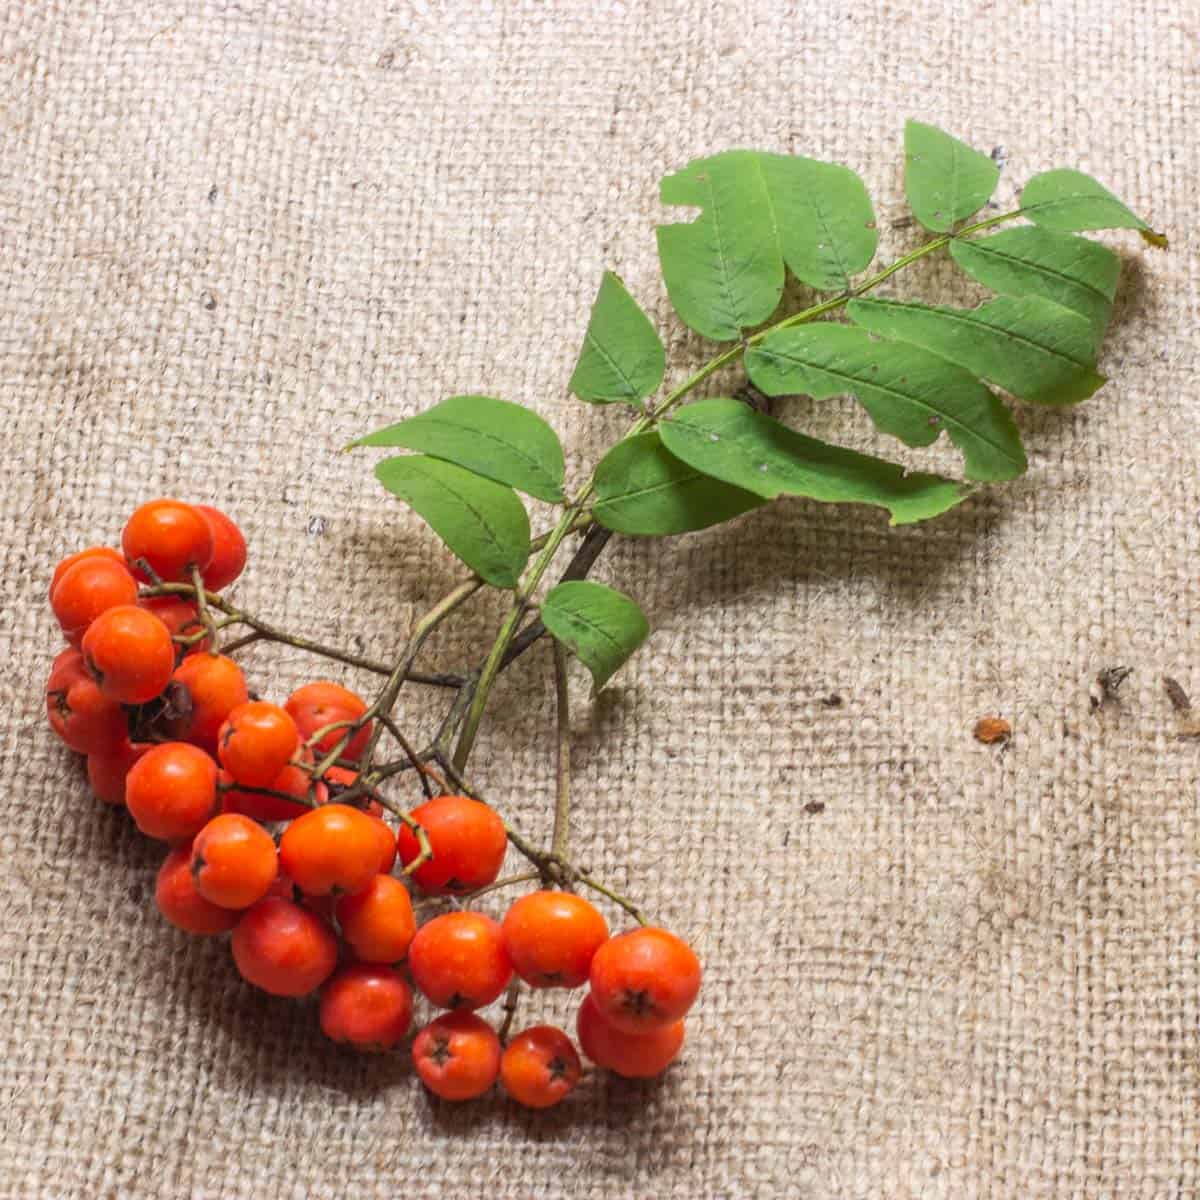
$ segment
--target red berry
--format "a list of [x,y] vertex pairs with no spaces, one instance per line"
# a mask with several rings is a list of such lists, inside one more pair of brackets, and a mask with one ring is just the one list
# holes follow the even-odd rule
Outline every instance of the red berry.
[[613,938],[599,948],[592,960],[590,971],[591,995],[597,1009],[608,1023],[621,1031],[638,1034],[676,1022],[686,1014],[698,994],[701,978],[701,965],[691,948],[678,937],[662,929],[643,927]]
[[[507,848],[507,835],[502,818],[486,804],[465,796],[440,796],[420,805],[409,814],[427,833],[434,856],[412,872],[412,878],[425,891],[436,894],[463,894],[494,882],[502,866]],[[420,848],[416,834],[402,826],[397,837],[400,861],[407,866],[418,857]]]
[[105,556],[92,555],[82,558],[64,571],[52,593],[52,608],[66,638],[73,645],[78,646],[89,627],[101,614],[115,607],[135,604],[137,600],[137,582],[124,566]]
[[174,925],[190,933],[201,935],[217,934],[232,929],[241,916],[238,912],[220,907],[205,899],[196,889],[191,867],[191,845],[186,843],[171,850],[158,873],[155,894],[156,903],[163,916]]
[[458,1101],[476,1098],[488,1090],[496,1080],[500,1068],[501,1048],[496,1032],[474,1013],[452,1012],[441,1016],[425,1027],[414,1040],[412,1054],[418,1075],[429,1090],[443,1099]]
[[579,1056],[570,1040],[562,1030],[548,1025],[539,1025],[522,1032],[512,1039],[502,1055],[500,1070],[501,1081],[510,1096],[524,1106],[539,1109],[549,1107],[561,1101],[578,1084],[582,1071]]
[[409,893],[400,881],[386,874],[378,874],[363,890],[341,897],[336,904],[336,916],[344,938],[359,959],[369,962],[394,963],[404,958],[416,931],[415,917]]
[[131,744],[127,739],[113,748],[89,755],[87,761],[89,783],[95,795],[106,804],[117,806],[124,805],[126,780],[129,770],[151,747],[148,743]]
[[491,1003],[502,993],[512,976],[512,967],[505,952],[501,927],[491,918],[480,913],[461,911],[440,915],[418,929],[409,949],[409,964],[414,984],[436,1006],[455,1009],[476,1009]]
[[83,639],[82,648],[86,666],[104,694],[119,702],[133,705],[145,703],[161,694],[170,681],[175,664],[175,649],[169,630],[157,616],[136,605],[124,605],[106,610],[91,623]]
[[126,778],[126,805],[140,830],[149,836],[171,841],[190,839],[208,822],[216,807],[217,768],[212,759],[200,749],[187,743],[162,743],[148,750],[131,768]]
[[[366,710],[368,705],[359,696],[333,681],[318,681],[301,687],[289,697],[284,707],[294,720],[302,738],[306,741],[320,730],[336,722],[357,720]],[[369,722],[357,732],[339,756],[348,760],[357,760],[362,753],[371,735],[373,724]],[[314,744],[315,751],[322,755],[331,751],[348,731],[345,727],[329,731]]]
[[218,733],[218,753],[221,764],[238,783],[267,788],[282,771],[299,748],[299,734],[290,716],[279,706],[261,701],[250,701],[239,705],[231,711]]
[[320,1021],[323,1032],[334,1041],[349,1044],[364,1051],[386,1051],[395,1046],[407,1032],[412,1016],[412,997],[410,989],[401,976],[389,967],[370,963],[351,964],[338,972],[323,986],[320,1007]]
[[207,521],[193,506],[174,499],[159,499],[143,505],[131,516],[122,534],[122,549],[131,568],[139,578],[148,578],[140,565],[143,561],[164,582],[190,581],[192,568],[205,569],[213,555],[213,536]]
[[352,807],[338,804],[328,804],[305,813],[293,821],[282,835],[279,851],[281,867],[305,893],[322,896],[334,891],[353,893],[365,888],[378,872],[380,861],[380,844],[374,818]]
[[337,942],[327,923],[308,909],[284,899],[268,896],[244,913],[234,929],[231,946],[235,964],[244,979],[268,993],[281,996],[302,996],[314,991],[331,975],[337,963]]
[[166,722],[166,729],[173,738],[193,742],[211,753],[215,753],[220,729],[233,710],[248,701],[248,691],[242,670],[232,659],[219,655],[204,653],[190,655],[176,668],[172,677],[169,698],[171,709],[180,715]]
[[569,892],[543,890],[531,893],[514,902],[502,922],[506,949],[517,973],[523,980],[537,988],[556,987],[575,988],[587,981],[592,960],[597,950],[608,938],[608,926],[602,914],[585,899]]
[[225,514],[214,508],[204,505],[195,505],[195,510],[202,516],[210,530],[213,546],[211,558],[201,572],[205,588],[210,591],[220,591],[239,577],[245,565],[247,549],[244,537],[237,525]]
[[599,1011],[590,993],[584,1000],[578,1013],[577,1032],[580,1044],[586,1056],[599,1065],[628,1078],[648,1078],[662,1073],[677,1056],[684,1042],[685,1028],[683,1020],[656,1027],[639,1034],[629,1033],[612,1026]]
[[212,903],[231,909],[247,908],[265,896],[279,873],[274,839],[257,823],[244,815],[228,813],[215,816],[200,830],[193,842],[192,868],[198,892]]
[[57,658],[46,685],[47,716],[51,727],[64,743],[74,751],[86,754],[111,754],[127,741],[127,720],[125,712],[117,702],[102,694],[95,681],[87,674],[81,653],[72,649]]

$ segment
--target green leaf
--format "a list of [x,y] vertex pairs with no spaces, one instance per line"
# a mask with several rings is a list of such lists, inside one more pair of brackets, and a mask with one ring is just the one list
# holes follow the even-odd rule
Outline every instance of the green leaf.
[[965,486],[935,475],[906,472],[901,466],[804,436],[735,400],[717,398],[703,400],[683,407],[661,426],[663,441],[672,453],[702,472],[768,499],[783,495],[802,496],[826,502],[851,502],[878,505],[889,510],[892,525],[911,523],[939,515],[960,502],[969,491]]
[[865,268],[874,255],[877,239],[873,208],[860,178],[847,168],[806,158],[737,150],[695,161],[662,181],[661,197],[664,204],[702,207],[702,215],[691,223],[659,226],[656,234],[667,291],[680,317],[693,329],[714,340],[731,340],[768,318],[781,300],[786,265],[801,281],[819,290],[843,290],[850,275]]
[[1114,195],[1087,174],[1071,169],[1055,169],[1036,175],[1024,188],[1021,195],[1021,211],[1029,219],[1046,228],[1059,232],[1069,232],[1125,228],[1137,229],[1146,241],[1160,248],[1167,248],[1168,242],[1166,236],[1153,230]]
[[885,300],[855,300],[848,305],[848,314],[855,323],[881,336],[924,347],[1025,400],[1048,404],[1073,404],[1090,397],[1105,381],[1094,369],[1094,339],[1085,319],[1040,296],[999,297],[972,309],[936,307]]
[[860,329],[838,324],[822,323],[777,331],[747,353],[746,366],[755,384],[769,395],[807,393],[819,398],[850,392],[862,402],[878,428],[912,446],[929,446],[945,429],[963,454],[968,477],[983,481],[1007,480],[1022,474],[1027,464],[1015,422],[999,398],[969,372],[939,356],[913,345],[875,341]]
[[596,471],[593,517],[600,524],[621,534],[662,536],[699,530],[731,519],[765,503],[760,496],[722,482],[682,462],[664,447],[657,432],[649,432],[622,440],[602,459]]
[[925,228],[937,232],[947,232],[959,221],[978,211],[992,196],[999,177],[999,169],[991,158],[931,125],[909,120],[905,127],[905,190],[914,215]]
[[582,400],[595,403],[640,402],[659,388],[665,369],[665,353],[661,342],[651,323],[616,274],[605,271],[591,314],[583,348],[569,384],[570,390]]
[[402,447],[423,452],[553,504],[563,499],[564,460],[562,448],[552,428],[539,415],[517,404],[480,395],[461,395],[448,398],[424,412],[355,441],[352,446]]
[[1053,232],[1035,225],[1014,228],[981,238],[952,241],[949,253],[970,277],[1000,294],[1014,296],[1039,295],[1081,315],[1091,327],[1093,343],[1097,347],[1110,318],[1120,267],[1119,258],[1108,248],[1087,238]]
[[389,458],[376,465],[376,475],[385,488],[409,504],[443,540],[451,551],[489,584],[505,589],[516,587],[530,552],[530,526],[524,506],[511,488],[484,478],[453,464],[422,455]]
[[599,583],[584,580],[560,583],[547,594],[540,611],[541,620],[554,637],[578,656],[592,674],[596,691],[601,690],[612,676],[646,639],[650,630],[645,616],[634,601],[622,593]]

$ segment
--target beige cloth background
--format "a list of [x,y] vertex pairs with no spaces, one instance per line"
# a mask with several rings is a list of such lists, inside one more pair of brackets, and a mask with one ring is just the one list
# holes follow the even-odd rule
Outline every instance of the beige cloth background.
[[[0,1195],[7,1197],[962,1197],[1191,1197],[1200,1195],[1197,743],[1180,740],[1159,679],[1167,671],[1200,695],[1196,205],[1200,11],[1191,0],[958,4],[423,4],[359,0],[11,0],[0,14],[0,411],[5,449],[0,547],[4,810],[0,979]],[[1022,411],[1030,474],[923,528],[890,531],[878,514],[785,502],[725,529],[657,544],[615,543],[597,570],[643,600],[655,637],[597,705],[577,704],[577,855],[695,942],[709,969],[684,1060],[656,1085],[592,1078],[560,1112],[532,1117],[498,1101],[456,1108],[429,1103],[403,1057],[360,1061],[321,1041],[310,1006],[267,1000],[239,984],[222,943],[197,943],[165,926],[150,902],[159,851],[88,797],[77,763],[45,732],[37,693],[57,643],[43,586],[62,553],[116,535],[140,500],[167,492],[227,505],[251,535],[252,562],[236,593],[250,608],[384,656],[458,571],[426,530],[373,483],[370,457],[335,453],[349,437],[457,391],[481,390],[533,404],[561,430],[577,477],[624,420],[570,401],[564,389],[602,267],[617,268],[667,332],[675,377],[705,354],[671,317],[656,270],[657,179],[694,155],[740,144],[843,160],[863,172],[878,207],[887,258],[918,239],[903,219],[900,140],[905,115],[932,120],[1009,156],[997,198],[1006,203],[1036,169],[1069,164],[1093,172],[1174,239],[1168,256],[1115,236],[1126,266],[1103,392],[1077,412]],[[472,773],[530,832],[546,834],[551,794],[547,655],[540,647],[501,689]],[[319,665],[265,651],[252,657],[254,680],[276,698]],[[498,610],[484,606],[432,656],[451,666],[479,655]],[[792,410],[807,427],[868,441],[862,416],[838,404]],[[1133,667],[1118,702],[1093,714],[1088,692],[1098,669]],[[971,725],[988,712],[1008,716],[1017,734],[1006,752],[975,743]],[[936,296],[955,293],[940,267],[917,276]],[[428,720],[428,697],[412,690],[404,719]]]

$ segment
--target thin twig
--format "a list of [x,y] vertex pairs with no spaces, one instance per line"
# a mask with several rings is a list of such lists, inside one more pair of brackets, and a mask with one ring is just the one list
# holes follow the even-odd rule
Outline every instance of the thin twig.
[[569,684],[566,651],[559,641],[553,640],[553,654],[557,713],[556,796],[551,851],[552,858],[562,861],[566,858],[569,833],[570,783],[571,752],[570,741]]
[[514,975],[508,986],[503,1009],[503,1019],[498,1031],[498,1038],[502,1046],[506,1045],[516,1013],[521,989],[521,981],[519,976]]
[[378,719],[393,738],[400,746],[412,767],[418,773],[423,791],[427,799],[431,799],[433,794],[429,782],[428,769],[420,760],[411,744],[391,717],[386,715],[381,715]]

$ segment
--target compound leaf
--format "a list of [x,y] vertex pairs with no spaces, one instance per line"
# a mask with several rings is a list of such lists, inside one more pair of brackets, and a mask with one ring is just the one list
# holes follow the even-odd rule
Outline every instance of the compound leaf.
[[386,459],[376,465],[376,475],[386,489],[410,505],[465,564],[487,582],[499,588],[514,588],[517,584],[530,552],[530,528],[527,513],[516,493],[510,488],[451,463],[422,454]]
[[746,354],[746,365],[753,382],[768,395],[807,393],[819,398],[845,393],[856,395],[878,428],[912,446],[929,446],[944,429],[962,452],[968,477],[982,481],[1008,480],[1021,474],[1028,465],[1015,423],[1000,399],[967,370],[921,347],[873,340],[862,330],[839,324],[824,323],[779,330]]
[[770,500],[780,495],[802,496],[826,502],[851,502],[878,505],[889,510],[892,525],[911,523],[937,516],[960,502],[970,489],[934,474],[906,473],[902,466],[807,437],[733,399],[713,398],[687,405],[661,424],[663,441],[672,453],[702,472]]

